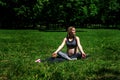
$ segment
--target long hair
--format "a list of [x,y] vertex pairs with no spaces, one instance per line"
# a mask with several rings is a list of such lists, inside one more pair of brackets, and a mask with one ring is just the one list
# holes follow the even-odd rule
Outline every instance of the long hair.
[[70,26],[69,28],[68,26],[67,33],[67,38],[73,37],[74,39],[75,35],[71,35],[71,32],[73,28],[76,28],[74,26]]

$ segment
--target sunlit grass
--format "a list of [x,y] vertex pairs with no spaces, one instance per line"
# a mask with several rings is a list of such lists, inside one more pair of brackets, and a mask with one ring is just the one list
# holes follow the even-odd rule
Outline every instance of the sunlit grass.
[[[119,80],[120,78],[120,63],[119,65],[120,59],[120,55],[119,57],[120,51],[120,42],[119,44],[120,38],[120,31],[118,30],[108,30],[100,29],[96,30],[90,29],[79,29],[79,32],[77,32],[77,36],[79,36],[81,41],[81,43],[85,52],[91,56],[86,59],[83,59],[75,61],[67,61],[60,63],[46,63],[48,62],[42,63],[35,63],[34,61],[39,58],[44,59],[45,59],[51,56],[52,52],[54,52],[61,43],[61,42],[65,36],[66,38],[66,32],[40,32],[36,30],[0,30],[0,80]],[[62,50],[65,51],[65,48]]]

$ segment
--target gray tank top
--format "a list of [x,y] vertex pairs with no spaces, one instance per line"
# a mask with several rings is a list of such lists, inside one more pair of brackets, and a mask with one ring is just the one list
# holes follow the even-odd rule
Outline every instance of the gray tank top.
[[73,48],[77,47],[77,43],[76,38],[73,38],[72,42],[71,40],[70,42],[68,38],[67,37],[66,44],[68,48]]

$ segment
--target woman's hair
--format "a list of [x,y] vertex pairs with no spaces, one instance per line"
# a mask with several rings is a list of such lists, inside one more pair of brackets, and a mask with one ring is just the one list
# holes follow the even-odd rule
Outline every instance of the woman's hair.
[[[73,28],[76,28],[74,26],[70,26],[69,28],[68,26],[67,33],[67,38],[68,38],[72,35],[70,34]],[[75,37],[75,35],[72,36]]]
[[72,29],[76,27],[71,26],[69,27],[68,27],[67,31],[70,32],[71,32]]

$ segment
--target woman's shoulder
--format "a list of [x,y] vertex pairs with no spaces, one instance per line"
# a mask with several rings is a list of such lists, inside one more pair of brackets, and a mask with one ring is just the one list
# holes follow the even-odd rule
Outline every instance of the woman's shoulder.
[[79,37],[78,36],[75,37],[78,41]]
[[67,41],[65,40],[67,40],[66,36],[63,40]]

